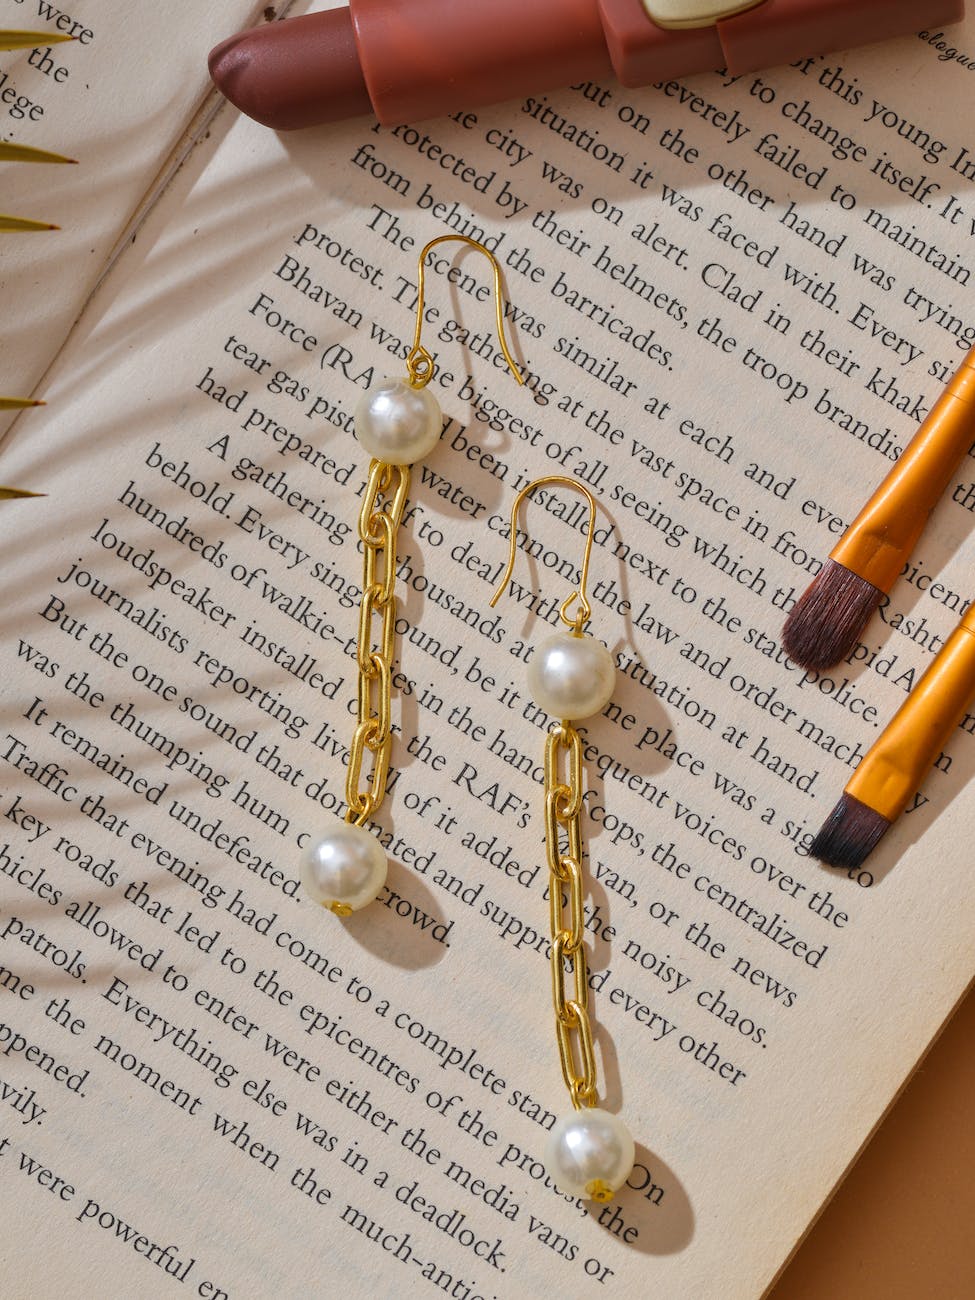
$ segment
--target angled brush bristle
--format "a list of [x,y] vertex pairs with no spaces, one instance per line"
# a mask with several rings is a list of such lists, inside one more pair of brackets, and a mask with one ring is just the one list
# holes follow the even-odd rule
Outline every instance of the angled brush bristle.
[[820,573],[810,585],[792,610],[783,629],[783,643],[790,659],[808,669],[826,669],[843,660],[853,649],[861,632],[884,596],[882,591],[841,564],[828,559]]
[[810,848],[810,854],[830,866],[852,869],[860,867],[892,824],[888,819],[849,794],[844,793],[823,825]]

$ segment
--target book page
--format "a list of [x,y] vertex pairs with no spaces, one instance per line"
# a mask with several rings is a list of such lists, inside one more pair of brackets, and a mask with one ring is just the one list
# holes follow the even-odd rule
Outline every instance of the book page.
[[209,4],[130,5],[124,13],[109,0],[93,0],[65,7],[42,0],[4,0],[0,5],[0,27],[73,36],[73,41],[0,53],[0,139],[44,149],[77,159],[77,166],[4,163],[2,212],[57,224],[58,232],[4,233],[0,283],[7,309],[0,386],[5,395],[30,396],[105,267],[106,260],[137,205],[175,146],[210,85],[205,64],[208,47],[250,21],[259,22],[261,7],[248,0],[217,0]]
[[[915,802],[859,873],[835,873],[808,858],[808,846],[854,768],[949,633],[968,600],[975,473],[966,461],[887,604],[846,663],[823,675],[798,670],[778,644],[784,614],[919,424],[971,342],[972,144],[967,126],[975,27],[951,33],[958,59],[918,37],[735,80],[717,74],[630,92],[609,81],[392,131],[364,120],[280,138],[226,112],[94,300],[49,379],[50,408],[8,442],[7,471],[50,495],[4,507],[7,732],[2,741],[0,1135],[4,1276],[19,1294],[261,1296],[321,1293],[515,1298],[549,1293],[752,1300],[767,1286],[962,993],[971,974],[972,716],[966,718]],[[513,586],[493,611],[515,491],[549,473],[579,476],[600,504],[590,573],[591,631],[614,652],[618,686],[603,715],[584,721],[586,928],[600,1104],[623,1117],[638,1145],[629,1185],[604,1208],[561,1194],[544,1166],[548,1131],[569,1110],[553,1027],[542,766],[548,720],[528,695],[526,665],[579,578],[586,504],[568,490],[542,490],[525,511]],[[445,426],[436,452],[415,469],[398,549],[392,767],[387,798],[371,827],[389,856],[389,881],[376,902],[343,922],[310,903],[298,885],[301,848],[342,818],[356,707],[356,643],[363,562],[355,530],[369,463],[353,434],[353,411],[370,383],[403,373],[414,327],[419,249],[449,232],[485,240],[505,269],[508,330],[526,385],[508,375],[494,331],[489,264],[476,252],[440,245],[427,264],[425,331]]]

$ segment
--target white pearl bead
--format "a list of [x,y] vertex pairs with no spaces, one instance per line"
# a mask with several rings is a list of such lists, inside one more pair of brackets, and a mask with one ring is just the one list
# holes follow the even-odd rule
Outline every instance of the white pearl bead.
[[613,657],[603,644],[590,636],[559,632],[537,647],[528,667],[528,685],[535,702],[553,718],[568,720],[582,719],[600,713],[611,698],[615,685],[616,670]]
[[377,896],[386,880],[387,870],[386,855],[375,837],[363,828],[353,824],[339,823],[336,828],[308,846],[302,857],[301,880],[306,891],[314,901],[340,915],[347,915],[364,907]]
[[606,1202],[625,1183],[632,1169],[635,1156],[635,1144],[626,1126],[619,1117],[599,1108],[589,1108],[573,1112],[559,1121],[550,1133],[546,1157],[548,1171],[559,1189],[566,1194]]
[[439,442],[443,422],[440,407],[427,388],[414,389],[404,377],[383,378],[368,390],[355,409],[354,422],[356,436],[366,451],[374,458],[393,465],[411,465],[424,459]]

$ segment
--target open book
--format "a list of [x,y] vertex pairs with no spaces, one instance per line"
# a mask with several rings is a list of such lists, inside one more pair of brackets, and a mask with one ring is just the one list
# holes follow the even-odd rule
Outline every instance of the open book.
[[[227,110],[208,120],[204,58],[210,43],[261,14],[247,3],[172,4],[128,14],[95,0],[77,13],[95,39],[51,52],[70,74],[60,86],[23,55],[6,57],[0,78],[46,110],[38,121],[3,119],[4,134],[82,158],[42,205],[37,170],[16,172],[16,210],[66,228],[5,250],[4,391],[40,390],[49,407],[18,418],[0,449],[3,481],[48,495],[3,506],[6,730],[0,749],[0,1174],[4,1294],[84,1297],[369,1295],[758,1297],[770,1283],[964,991],[972,970],[973,717],[967,718],[911,809],[854,879],[808,859],[810,836],[969,598],[974,473],[949,490],[910,568],[848,664],[822,677],[797,671],[778,647],[785,612],[898,453],[975,336],[975,149],[968,126],[974,25],[951,33],[962,60],[917,37],[735,80],[717,74],[630,92],[609,81],[393,131],[366,120],[280,138]],[[511,593],[491,612],[514,491],[549,472],[581,476],[601,504],[591,574],[594,631],[616,654],[614,702],[584,729],[588,858],[586,918],[602,1104],[624,1117],[639,1146],[628,1188],[602,1209],[554,1191],[543,1165],[547,1131],[568,1108],[552,1026],[540,766],[546,721],[527,701],[525,662],[575,580],[585,521],[570,494],[527,508],[534,561],[520,552]],[[499,367],[484,258],[444,245],[428,267],[425,343],[438,361],[433,388],[447,419],[439,448],[413,475],[410,516],[401,536],[393,773],[376,830],[391,859],[381,899],[344,923],[312,906],[298,888],[299,845],[341,816],[355,705],[355,625],[361,567],[353,529],[367,466],[350,415],[371,379],[400,374],[413,332],[418,249],[450,231],[485,240],[505,269],[508,326],[526,387]],[[53,23],[53,6],[6,1],[3,26]]]

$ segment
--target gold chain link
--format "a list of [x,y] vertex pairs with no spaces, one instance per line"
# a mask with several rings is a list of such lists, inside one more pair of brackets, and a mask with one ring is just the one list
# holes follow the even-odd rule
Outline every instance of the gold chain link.
[[[596,1104],[596,1068],[592,1032],[588,1012],[588,970],[584,934],[584,923],[581,819],[583,806],[583,778],[581,738],[570,722],[563,722],[548,733],[544,760],[546,848],[550,877],[551,968],[557,1039],[564,1079],[575,1109]],[[572,975],[572,996],[567,996],[567,975]],[[565,888],[568,895],[568,925],[566,919]]]
[[[363,545],[363,580],[356,657],[358,671],[357,694],[357,724],[352,741],[346,782],[347,822],[363,825],[380,807],[386,791],[392,742],[391,709],[391,685],[396,613],[395,581],[397,536],[410,486],[410,468],[372,460],[357,528]],[[364,790],[362,768],[367,749],[372,754],[372,770]],[[372,635],[375,617],[381,620],[379,644],[375,646]]]

